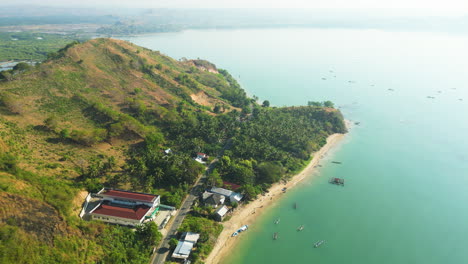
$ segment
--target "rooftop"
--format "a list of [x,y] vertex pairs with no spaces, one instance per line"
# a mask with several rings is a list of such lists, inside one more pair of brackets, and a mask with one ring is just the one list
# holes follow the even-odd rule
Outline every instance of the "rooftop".
[[151,208],[145,205],[140,205],[133,207],[127,207],[120,205],[113,204],[107,201],[104,201],[95,209],[90,214],[97,214],[117,217],[130,219],[137,220],[141,220]]
[[109,189],[105,188],[98,193],[98,195],[105,195],[109,197],[117,198],[122,199],[126,199],[142,201],[147,202],[152,202],[156,199],[157,199],[158,195],[149,194],[136,192],[127,191],[123,190]]
[[240,185],[225,181],[223,181],[223,185],[224,185],[234,191],[241,187]]
[[212,187],[210,191],[213,193],[217,193],[228,197],[232,195],[233,193],[232,191],[222,188],[216,187]]
[[198,240],[200,236],[200,234],[191,232],[185,232],[183,236],[181,236],[185,239],[183,240],[186,241],[196,243]]
[[188,258],[189,255],[192,249],[194,244],[193,242],[185,241],[179,241],[176,248],[173,253],[172,257],[177,258]]
[[224,205],[220,207],[215,211],[217,212],[214,212],[222,217],[227,213],[229,209],[228,208],[228,207]]

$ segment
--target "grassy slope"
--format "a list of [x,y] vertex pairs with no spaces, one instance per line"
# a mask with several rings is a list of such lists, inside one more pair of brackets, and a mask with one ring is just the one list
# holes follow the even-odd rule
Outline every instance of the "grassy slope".
[[[233,109],[226,101],[220,98],[220,91],[204,84],[215,84],[223,89],[230,89],[221,74],[210,73],[196,68],[193,62],[180,62],[160,54],[124,41],[108,39],[95,39],[69,48],[56,57],[24,73],[16,74],[14,80],[0,82],[0,157],[7,155],[14,156],[19,168],[8,169],[0,168],[0,203],[2,207],[0,214],[0,262],[8,263],[20,260],[27,262],[39,261],[89,263],[103,258],[105,249],[94,241],[104,226],[100,224],[79,221],[77,215],[80,209],[74,198],[82,191],[75,187],[73,179],[79,175],[79,168],[86,166],[86,162],[97,155],[114,156],[118,165],[124,164],[123,155],[129,145],[142,141],[146,133],[157,128],[157,120],[168,118],[180,102],[185,101],[187,110],[210,112],[215,104],[222,104]],[[101,129],[107,132],[105,139],[89,146],[58,138],[58,133],[66,129],[83,131]],[[132,107],[137,103],[151,113],[154,124],[147,124]],[[127,133],[111,135],[109,127],[119,122],[127,124]],[[43,121],[52,116],[57,121],[53,128],[46,128]],[[202,106],[189,98],[196,94],[203,98]],[[38,232],[28,232],[42,225],[52,227]],[[179,77],[186,72],[188,76],[184,81]],[[55,225],[49,225],[48,217],[52,218]],[[40,257],[43,252],[47,252],[48,258]],[[42,246],[44,240],[49,242]]]

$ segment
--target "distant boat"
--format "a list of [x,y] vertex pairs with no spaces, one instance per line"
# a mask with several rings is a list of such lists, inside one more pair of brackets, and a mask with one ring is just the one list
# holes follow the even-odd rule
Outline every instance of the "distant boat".
[[273,223],[278,224],[279,224],[280,220],[280,218],[279,218]]
[[336,161],[332,161],[332,163],[337,164],[342,164],[342,162]]
[[278,234],[276,231],[273,235],[273,240],[277,240],[278,238]]
[[295,202],[293,206],[294,209],[297,209],[297,202]]
[[322,240],[317,242],[314,244],[314,247],[317,248],[322,245],[325,241],[326,240]]
[[304,229],[304,225],[302,225],[298,227],[297,230],[298,231],[302,231]]
[[328,80],[326,78],[322,78],[322,80]]
[[389,88],[388,91],[394,91],[394,89]]
[[344,186],[344,179],[340,178],[334,178],[336,177],[332,178],[329,181],[329,183],[339,185]]
[[283,190],[281,191],[286,192],[287,188],[285,187],[281,189]]

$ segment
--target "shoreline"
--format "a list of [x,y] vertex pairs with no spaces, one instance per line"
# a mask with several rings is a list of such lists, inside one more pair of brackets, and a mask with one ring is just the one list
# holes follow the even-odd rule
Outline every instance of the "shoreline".
[[267,210],[280,199],[282,198],[282,189],[286,187],[288,190],[296,185],[315,171],[317,166],[326,153],[336,146],[343,140],[346,134],[332,134],[327,139],[327,143],[319,150],[313,154],[313,158],[309,163],[302,171],[295,175],[286,183],[275,183],[264,196],[259,195],[257,199],[247,204],[242,204],[234,211],[230,220],[222,223],[224,228],[218,238],[212,251],[204,263],[209,264],[217,264],[228,255],[232,253],[232,249],[240,242],[239,237],[231,237],[231,234],[240,227],[245,224],[250,225],[256,221]]

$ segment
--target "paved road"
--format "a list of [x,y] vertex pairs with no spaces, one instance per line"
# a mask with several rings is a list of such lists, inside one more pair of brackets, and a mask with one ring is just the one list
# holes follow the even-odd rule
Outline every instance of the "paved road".
[[170,252],[169,241],[173,238],[179,239],[176,235],[179,228],[185,217],[189,212],[194,202],[197,198],[204,190],[204,184],[206,180],[206,175],[211,172],[219,158],[223,155],[225,149],[229,149],[232,143],[232,139],[228,139],[218,156],[208,166],[205,173],[200,176],[195,184],[192,188],[189,194],[183,202],[180,210],[175,215],[171,225],[168,228],[167,234],[163,239],[158,249],[156,250],[151,259],[151,264],[162,264],[166,261],[167,257]]
[[177,231],[183,221],[183,220],[190,210],[192,205],[197,198],[200,192],[203,191],[203,184],[206,178],[204,173],[198,180],[194,186],[191,190],[189,194],[183,202],[180,209],[175,215],[171,225],[168,229],[167,235],[163,239],[162,243],[158,249],[153,256],[151,263],[156,264],[163,264],[166,260],[168,253],[170,253],[169,242],[172,238],[176,238]]

